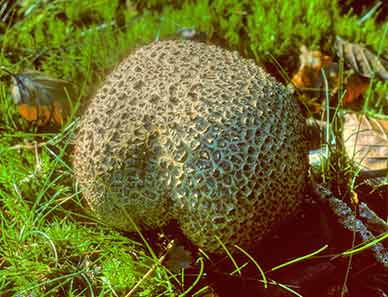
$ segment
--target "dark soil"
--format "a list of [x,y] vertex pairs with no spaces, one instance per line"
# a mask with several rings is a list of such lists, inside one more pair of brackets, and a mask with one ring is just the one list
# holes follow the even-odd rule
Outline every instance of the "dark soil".
[[[250,254],[255,258],[266,273],[267,278],[288,286],[305,297],[329,297],[346,296],[350,297],[383,296],[388,293],[388,271],[376,262],[371,252],[367,251],[355,255],[351,258],[338,256],[340,253],[360,243],[360,239],[354,236],[351,232],[344,229],[326,207],[315,201],[313,195],[308,194],[301,210],[297,217],[293,218],[260,243]],[[205,285],[211,286],[219,297],[252,296],[275,297],[296,296],[273,284],[264,290],[259,270],[251,263],[243,269],[241,275],[229,275],[235,268],[227,256],[210,255],[211,261],[205,261],[205,276],[193,291],[194,292]],[[369,193],[368,201],[373,201],[371,204],[382,217],[387,217],[388,213],[387,208],[388,202],[387,187],[373,194]],[[268,272],[271,268],[295,258],[308,254],[327,244],[328,248],[316,257],[296,263],[273,272]],[[187,242],[180,232],[176,233],[176,226],[172,225],[168,227],[171,235],[192,252],[195,259],[196,249]],[[186,277],[185,284],[190,285],[195,279],[198,273],[197,266],[193,264],[194,268],[185,270]],[[237,252],[233,254],[236,260],[240,264],[250,261],[245,256]],[[345,278],[349,269],[348,279]],[[341,291],[346,292],[341,296]],[[368,191],[364,187],[363,191]]]

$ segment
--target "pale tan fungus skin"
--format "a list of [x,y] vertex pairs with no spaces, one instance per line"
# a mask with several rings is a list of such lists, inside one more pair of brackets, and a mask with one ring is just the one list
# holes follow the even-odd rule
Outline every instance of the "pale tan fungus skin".
[[175,219],[185,234],[194,244],[208,252],[223,252],[216,236],[229,247],[235,244],[248,249],[287,217],[295,212],[300,204],[299,194],[303,191],[308,166],[306,141],[303,137],[305,128],[304,120],[298,107],[287,90],[251,60],[244,59],[236,52],[229,51],[216,46],[184,40],[156,42],[137,50],[118,65],[92,100],[81,119],[79,132],[75,140],[74,161],[75,176],[83,190],[83,195],[97,215],[106,222],[124,230],[134,231],[133,221],[141,229],[151,229],[160,227]]

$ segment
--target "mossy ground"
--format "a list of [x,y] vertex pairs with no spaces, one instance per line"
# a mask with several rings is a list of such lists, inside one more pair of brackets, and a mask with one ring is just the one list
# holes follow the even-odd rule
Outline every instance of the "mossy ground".
[[[210,41],[234,49],[264,65],[274,75],[284,81],[296,70],[300,45],[320,49],[335,57],[334,43],[336,34],[354,42],[364,42],[376,51],[381,47],[388,48],[388,38],[382,41],[384,26],[380,16],[373,15],[360,22],[360,16],[343,10],[333,1],[255,1],[209,1],[205,0],[191,1],[113,1],[42,1],[24,0],[17,6],[9,2],[10,13],[0,27],[0,65],[14,72],[30,69],[42,71],[54,77],[71,80],[79,86],[80,96],[75,101],[81,108],[118,61],[134,48],[158,38],[174,38],[178,29],[188,27],[205,33]],[[10,78],[3,72],[0,77],[0,221],[0,296],[125,296],[155,264],[153,273],[142,282],[136,292],[135,296],[175,296],[189,289],[192,283],[182,283],[183,276],[171,274],[157,262],[157,257],[141,238],[120,233],[94,220],[85,207],[73,178],[70,156],[72,138],[77,126],[77,111],[60,129],[53,127],[38,128],[20,117],[10,97]],[[387,110],[388,103],[380,98],[371,101],[372,112]],[[187,294],[187,297],[200,290],[202,286],[197,286]],[[163,248],[152,246],[156,254],[163,254]],[[274,60],[281,64],[281,72]]]

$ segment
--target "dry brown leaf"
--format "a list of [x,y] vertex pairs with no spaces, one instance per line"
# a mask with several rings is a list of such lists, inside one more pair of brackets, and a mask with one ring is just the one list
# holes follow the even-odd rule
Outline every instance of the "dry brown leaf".
[[[300,49],[301,52],[299,58],[300,62],[300,66],[298,70],[292,78],[293,85],[298,89],[311,96],[320,99],[325,92],[325,79],[327,79],[330,94],[332,95],[337,92],[339,85],[339,67],[338,63],[332,62],[332,58],[319,51],[308,50],[304,45]],[[365,74],[362,75],[358,73],[362,70],[366,72],[368,68],[371,71],[379,66],[371,66],[368,64],[381,65],[377,63],[385,63],[384,59],[379,59],[366,49],[358,45],[348,43],[338,38],[337,50],[339,54],[344,55],[348,64],[352,65],[352,61],[355,63],[356,73],[347,74],[345,81],[345,85],[346,91],[344,99],[344,106],[356,105],[360,104],[360,97],[369,88],[370,80]],[[385,68],[381,66],[383,70],[379,72],[383,76]],[[356,59],[356,57],[364,57],[368,57]],[[326,77],[322,75],[322,69]],[[308,102],[302,101],[306,104]]]
[[356,103],[361,100],[358,100],[363,93],[368,90],[370,82],[370,80],[357,74],[353,74],[347,79],[346,86],[346,91],[343,103],[344,103],[344,106],[348,106]]
[[339,37],[337,37],[336,43],[337,55],[341,58],[355,71],[362,76],[370,78],[376,75],[384,80],[388,80],[388,60],[387,60],[381,56],[379,57],[371,51],[364,46],[355,43],[351,43]]
[[193,259],[190,251],[186,250],[183,246],[179,245],[175,246],[175,244],[169,252],[167,259],[165,263],[169,270],[176,273],[181,272],[182,269],[185,269],[191,267],[191,263],[193,263]]
[[299,57],[300,65],[298,71],[292,76],[292,83],[294,87],[302,92],[299,98],[311,113],[319,113],[322,107],[320,100],[325,92],[325,78],[322,73],[322,69],[327,79],[330,95],[334,94],[338,88],[338,63],[333,63],[331,57],[325,55],[321,52],[316,50],[308,50],[305,45],[300,48],[300,53]]
[[22,117],[29,121],[34,122],[39,126],[44,126],[50,123],[54,123],[56,125],[62,125],[69,114],[71,109],[70,97],[74,96],[74,86],[68,81],[60,79],[55,79],[37,71],[28,71],[17,74],[12,73],[3,67],[1,69],[11,75],[13,84],[11,90],[14,103],[18,106],[18,110]]
[[325,55],[319,51],[315,51],[309,50],[303,45],[300,49],[300,53],[299,57],[300,65],[297,73],[293,75],[292,81],[295,87],[299,89],[307,89],[320,91],[322,85],[321,74],[321,69],[326,66],[332,64],[332,60],[329,56]]
[[353,162],[366,176],[383,176],[387,174],[388,164],[388,121],[386,120],[371,119],[364,115],[353,113],[346,113],[344,120],[344,127],[343,138],[347,155]]

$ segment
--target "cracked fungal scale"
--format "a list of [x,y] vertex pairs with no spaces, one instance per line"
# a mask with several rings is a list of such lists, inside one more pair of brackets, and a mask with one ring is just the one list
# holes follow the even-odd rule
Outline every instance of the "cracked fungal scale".
[[251,60],[244,59],[236,52],[231,52],[216,46],[184,40],[156,42],[137,50],[120,63],[97,93],[81,118],[80,129],[75,141],[74,166],[76,177],[82,187],[84,196],[99,217],[110,224],[129,231],[134,231],[133,223],[144,229],[160,228],[171,220],[177,220],[185,234],[193,243],[209,252],[221,251],[216,235],[228,246],[235,244],[249,248],[289,215],[294,213],[300,203],[298,196],[303,190],[308,167],[306,142],[304,138],[304,120],[297,105],[285,89]]

